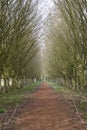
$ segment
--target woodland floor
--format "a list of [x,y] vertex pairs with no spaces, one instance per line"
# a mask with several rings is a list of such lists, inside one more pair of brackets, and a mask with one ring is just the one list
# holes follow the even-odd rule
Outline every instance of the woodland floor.
[[47,85],[47,83],[42,83],[40,88],[35,92],[32,95],[30,99],[26,101],[25,105],[21,108],[20,109],[18,114],[15,118],[15,121],[12,130],[84,130],[81,124],[81,123],[77,117],[72,111],[62,95],[62,94],[57,92]]

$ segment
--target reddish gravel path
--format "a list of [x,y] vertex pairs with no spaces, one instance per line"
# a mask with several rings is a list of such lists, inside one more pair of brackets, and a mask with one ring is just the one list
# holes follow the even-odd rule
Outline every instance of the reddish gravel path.
[[18,118],[16,118],[16,124],[13,129],[14,130],[83,130],[83,129],[80,122],[75,115],[71,112],[70,108],[61,94],[57,93],[52,89],[49,87],[48,87],[46,83],[42,83],[42,84],[39,90],[38,90],[34,93],[33,93],[31,98],[25,105],[21,110],[21,113],[20,113]]

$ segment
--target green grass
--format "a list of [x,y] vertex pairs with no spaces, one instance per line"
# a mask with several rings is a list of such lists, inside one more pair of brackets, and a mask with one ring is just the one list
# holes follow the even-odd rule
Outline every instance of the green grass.
[[71,96],[72,96],[72,97],[75,101],[77,107],[80,113],[81,112],[83,116],[83,118],[87,120],[87,99],[86,101],[82,99],[82,95],[83,95],[87,92],[81,91],[79,91],[73,90],[67,87],[63,87],[58,85],[58,84],[52,82],[48,82],[49,86],[52,86],[50,87],[55,88],[53,89],[59,92],[62,92],[69,100]]
[[0,113],[4,113],[6,110],[4,108],[0,108]]
[[23,103],[24,101],[27,97],[28,94],[29,96],[29,93],[33,92],[40,84],[40,82],[38,82],[34,83],[36,82],[32,83],[29,85],[20,89],[15,89],[14,91],[10,91],[9,93],[0,94],[0,111],[1,113],[5,112],[6,109],[10,106],[14,106],[14,105]]
[[87,113],[86,111],[83,115],[84,119],[87,120]]
[[84,119],[87,120],[87,99],[86,101],[84,100],[78,100],[77,102],[76,100],[76,105],[79,111],[81,112]]
[[72,89],[71,89],[68,87],[59,86],[57,83],[52,82],[48,82],[49,86],[52,86],[50,87],[55,88],[53,89],[59,92],[62,92],[67,95],[71,95],[71,93],[73,97],[79,97],[83,94],[82,93],[81,91],[76,91]]
[[87,101],[81,100],[76,103],[79,109],[84,112],[85,111],[87,111]]
[[49,86],[50,86],[56,90],[56,91],[66,93],[70,93],[71,91],[72,90],[66,87],[59,86],[58,84],[52,82],[48,82]]

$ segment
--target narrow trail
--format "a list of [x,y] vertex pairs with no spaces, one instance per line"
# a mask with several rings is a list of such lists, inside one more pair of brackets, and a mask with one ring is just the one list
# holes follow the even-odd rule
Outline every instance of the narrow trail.
[[16,119],[16,121],[13,130],[85,130],[82,127],[80,122],[70,109],[70,108],[66,102],[65,101],[64,96],[63,98],[62,94],[56,92],[45,83],[42,83],[41,87],[34,93],[33,93],[31,98],[30,100],[26,102],[25,106],[21,109],[21,111],[19,115]]

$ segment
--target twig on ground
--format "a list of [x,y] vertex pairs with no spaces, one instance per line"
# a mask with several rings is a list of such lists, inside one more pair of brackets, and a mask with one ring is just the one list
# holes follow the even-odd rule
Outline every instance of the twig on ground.
[[87,127],[84,125],[83,120],[80,115],[80,112],[79,112],[77,107],[75,103],[75,100],[73,98],[73,104],[76,111],[78,117],[84,129],[87,130]]
[[[79,113],[77,114],[82,126],[85,130],[87,130],[87,128],[83,123],[83,121],[78,110],[76,105],[75,102],[74,98],[72,96],[72,92],[71,94],[70,97],[71,95],[73,105],[75,109],[76,113]],[[65,100],[68,104],[70,107],[70,103],[69,102],[63,93],[62,91],[62,94]]]
[[2,128],[2,130],[6,130],[6,129],[9,125],[14,117],[15,114],[18,108],[19,104],[17,104],[10,118],[7,123],[6,123],[4,128]]

